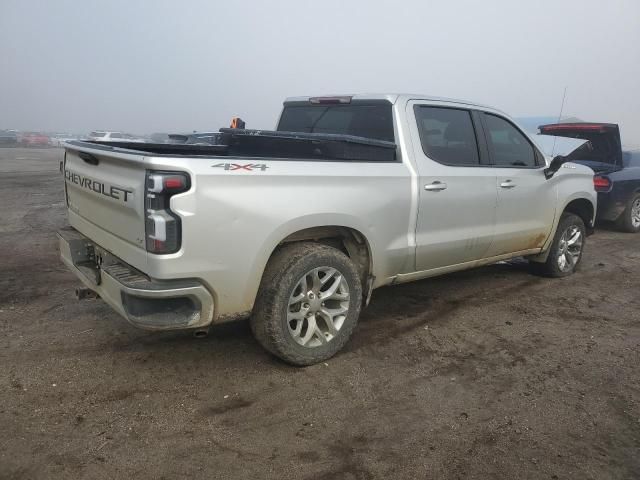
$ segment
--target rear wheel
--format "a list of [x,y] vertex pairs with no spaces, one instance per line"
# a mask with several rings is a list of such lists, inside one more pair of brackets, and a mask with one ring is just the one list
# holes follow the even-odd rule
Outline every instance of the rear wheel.
[[563,277],[573,274],[581,260],[586,236],[586,229],[583,220],[578,216],[571,213],[565,212],[561,218],[552,243],[548,257],[545,263],[541,263],[531,262],[532,270],[536,273],[552,277]]
[[330,358],[346,344],[356,326],[362,303],[362,287],[356,266],[343,252],[325,245],[312,243],[300,243],[282,247],[269,261],[262,280],[251,319],[251,326],[255,337],[264,348],[288,363],[295,365],[310,365]]
[[640,232],[640,193],[636,193],[631,199],[618,221],[618,225],[621,230],[631,233],[636,233]]

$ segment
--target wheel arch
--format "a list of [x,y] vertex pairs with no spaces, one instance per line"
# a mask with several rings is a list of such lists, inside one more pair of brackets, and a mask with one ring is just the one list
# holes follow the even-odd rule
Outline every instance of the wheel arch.
[[354,218],[342,216],[337,217],[335,213],[325,215],[313,215],[300,219],[293,220],[277,229],[269,235],[254,263],[252,280],[247,288],[246,297],[252,307],[257,295],[260,283],[267,265],[274,253],[288,244],[296,242],[312,241],[328,245],[340,250],[348,256],[356,265],[360,274],[363,290],[364,302],[368,303],[371,294],[374,278],[372,274],[375,257],[375,246],[370,237],[365,234],[366,229]]
[[270,258],[278,248],[289,243],[304,241],[313,241],[326,244],[339,249],[353,260],[357,264],[359,270],[367,272],[371,270],[372,260],[371,248],[369,242],[362,232],[354,228],[340,225],[326,225],[322,226],[312,227],[299,230],[289,235],[281,241],[271,253]]
[[372,266],[372,256],[370,244],[365,236],[358,230],[352,227],[337,225],[324,225],[326,226],[311,227],[297,231],[289,235],[281,241],[271,253],[269,259],[273,256],[275,252],[289,244],[299,242],[309,241],[324,244],[335,248],[341,251],[351,259],[357,267],[361,281],[366,304],[370,296],[371,287],[373,283],[373,278],[371,278]]
[[569,198],[554,220],[552,230],[543,248],[543,251],[539,254],[527,257],[530,260],[537,263],[544,263],[547,259],[561,218],[564,213],[569,212],[579,216],[583,221],[587,231],[587,236],[594,232],[596,207],[591,199],[587,196],[582,196],[578,193]]
[[587,233],[592,233],[594,225],[595,215],[595,207],[591,201],[586,198],[577,198],[570,201],[563,209],[562,214],[569,212],[579,216],[583,221],[587,229]]

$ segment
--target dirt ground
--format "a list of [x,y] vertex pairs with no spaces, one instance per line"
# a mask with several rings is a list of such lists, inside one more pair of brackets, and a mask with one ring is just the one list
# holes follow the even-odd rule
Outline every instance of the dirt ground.
[[66,223],[59,164],[61,149],[0,149],[0,479],[70,478],[379,479],[640,479],[640,237],[601,229],[590,239],[580,272],[568,279],[554,280],[531,276],[520,261],[376,291],[350,344],[328,363],[301,369],[289,367],[265,353],[252,338],[246,322],[215,328],[207,339],[195,339],[185,333],[150,333],[134,329],[99,300],[75,301],[76,279],[58,262],[54,232]]

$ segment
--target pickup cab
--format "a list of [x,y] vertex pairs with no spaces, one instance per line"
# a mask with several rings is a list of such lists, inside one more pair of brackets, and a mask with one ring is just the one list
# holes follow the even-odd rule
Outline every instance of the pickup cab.
[[154,330],[191,329],[202,335],[212,325],[249,316],[254,336],[269,352],[294,365],[308,365],[331,358],[348,340],[374,289],[467,269],[521,256],[528,258],[534,271],[554,277],[570,276],[581,261],[587,234],[592,232],[597,202],[592,169],[569,162],[573,155],[545,158],[535,141],[501,111],[472,103],[417,95],[384,94],[328,97],[298,97],[285,100],[276,131],[222,129],[215,145],[149,144],[68,141],[62,166],[70,226],[58,232],[62,260],[88,288],[136,327]]

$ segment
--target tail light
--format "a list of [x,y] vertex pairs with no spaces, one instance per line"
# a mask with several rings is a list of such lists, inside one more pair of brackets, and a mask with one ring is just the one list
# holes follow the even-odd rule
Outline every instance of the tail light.
[[611,183],[610,179],[604,176],[596,175],[593,178],[594,187],[597,192],[608,192],[611,188]]
[[190,187],[190,177],[186,173],[176,172],[147,171],[146,182],[146,200],[145,204],[146,210],[145,230],[146,236],[146,248],[148,252],[156,254],[167,254],[176,252],[180,249],[181,239],[181,224],[180,217],[170,210],[170,198],[176,194],[187,191]]

